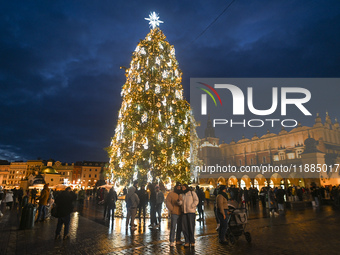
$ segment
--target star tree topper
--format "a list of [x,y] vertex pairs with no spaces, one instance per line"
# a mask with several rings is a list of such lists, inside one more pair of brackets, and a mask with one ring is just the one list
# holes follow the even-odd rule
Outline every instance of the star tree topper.
[[154,12],[152,12],[149,14],[149,18],[145,18],[145,20],[148,20],[150,25],[151,28],[152,26],[152,30],[153,29],[158,26],[161,24],[159,23],[164,23],[164,22],[159,20],[159,16]]

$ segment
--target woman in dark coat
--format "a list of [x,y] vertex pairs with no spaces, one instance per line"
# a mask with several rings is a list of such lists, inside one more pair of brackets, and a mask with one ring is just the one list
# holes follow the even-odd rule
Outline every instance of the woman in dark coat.
[[109,192],[107,196],[107,204],[108,208],[107,215],[108,220],[110,216],[110,211],[112,211],[111,215],[112,219],[112,224],[114,220],[114,211],[116,207],[115,202],[116,204],[117,198],[118,200],[117,194],[113,187],[112,187]]

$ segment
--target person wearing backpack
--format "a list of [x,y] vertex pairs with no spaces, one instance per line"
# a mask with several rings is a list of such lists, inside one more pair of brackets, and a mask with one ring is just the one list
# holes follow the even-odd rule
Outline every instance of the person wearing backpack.
[[131,231],[133,231],[136,229],[134,223],[135,217],[137,212],[137,208],[139,204],[139,198],[137,194],[136,193],[136,188],[133,186],[128,189],[125,200],[127,208],[126,228],[127,230],[130,222]]
[[185,239],[185,247],[189,247],[191,245],[192,247],[195,246],[195,237],[194,239],[195,226],[196,208],[199,202],[196,192],[194,192],[189,188],[187,184],[183,184],[185,185],[182,185],[182,193],[179,200],[179,205],[181,205],[183,214],[182,219],[182,229]]

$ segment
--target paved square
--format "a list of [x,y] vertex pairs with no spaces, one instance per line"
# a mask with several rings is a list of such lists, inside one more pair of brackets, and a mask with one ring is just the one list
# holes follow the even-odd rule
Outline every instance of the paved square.
[[170,223],[169,219],[162,219],[160,229],[149,229],[150,219],[140,221],[136,218],[137,230],[133,234],[125,228],[125,218],[116,218],[112,228],[112,222],[102,220],[103,212],[103,207],[92,202],[87,207],[72,214],[70,232],[71,238],[67,240],[54,240],[57,220],[53,218],[45,222],[38,222],[33,229],[23,230],[18,230],[20,217],[17,211],[5,211],[4,215],[0,220],[0,254],[116,254],[254,254],[339,254],[340,242],[338,235],[340,231],[340,218],[339,211],[335,210],[330,206],[325,205],[319,210],[308,208],[301,210],[289,210],[277,217],[269,217],[266,212],[259,208],[251,209],[247,228],[252,236],[252,243],[248,244],[242,235],[235,245],[228,245],[224,246],[218,243],[218,239],[216,231],[216,224],[211,207],[205,209],[205,223],[196,222],[196,246],[192,248],[186,248],[182,246],[170,247],[168,239]]

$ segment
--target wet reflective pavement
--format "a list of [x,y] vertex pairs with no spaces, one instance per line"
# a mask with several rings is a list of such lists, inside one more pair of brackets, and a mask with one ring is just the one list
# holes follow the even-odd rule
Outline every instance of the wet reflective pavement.
[[34,229],[18,230],[19,222],[19,214],[14,210],[5,212],[4,216],[0,219],[0,254],[141,254],[291,254],[340,254],[340,211],[334,209],[330,206],[324,206],[318,210],[307,208],[303,210],[289,210],[277,217],[269,217],[266,211],[251,209],[247,227],[252,236],[252,243],[248,244],[242,235],[234,245],[225,245],[219,244],[216,229],[216,224],[211,206],[205,209],[205,222],[196,222],[196,244],[194,248],[187,248],[183,246],[169,247],[169,234],[170,220],[163,218],[159,229],[149,229],[150,219],[142,220],[136,219],[137,229],[134,233],[125,229],[125,218],[115,218],[114,222],[103,220],[103,206],[88,202],[83,210],[73,213],[71,217],[70,240],[54,240],[57,219],[53,219],[35,224]]

